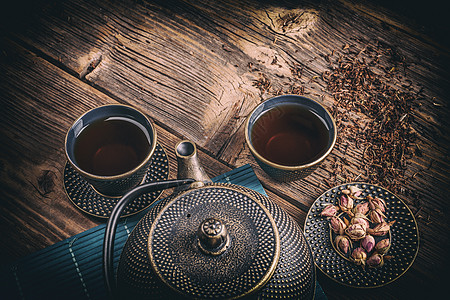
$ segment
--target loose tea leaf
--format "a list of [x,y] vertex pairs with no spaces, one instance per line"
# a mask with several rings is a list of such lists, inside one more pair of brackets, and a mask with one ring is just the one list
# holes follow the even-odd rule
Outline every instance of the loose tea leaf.
[[[356,52],[353,46],[345,45],[342,54],[334,58],[328,57],[329,69],[322,74],[322,78],[327,84],[327,88],[336,101],[333,112],[342,140],[352,141],[359,147],[363,147],[365,174],[367,181],[397,191],[396,185],[399,178],[404,176],[407,159],[411,158],[417,150],[414,143],[416,135],[411,126],[413,105],[420,92],[416,92],[410,85],[399,84],[401,78],[400,69],[406,65],[403,57],[398,51],[379,42],[371,42],[363,49]],[[356,119],[357,114],[363,115],[365,117]]]

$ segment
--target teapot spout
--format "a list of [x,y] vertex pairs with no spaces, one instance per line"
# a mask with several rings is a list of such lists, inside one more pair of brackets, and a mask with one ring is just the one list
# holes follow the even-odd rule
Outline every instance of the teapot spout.
[[176,153],[178,169],[177,176],[178,179],[185,178],[191,178],[196,181],[189,187],[200,187],[207,183],[211,182],[211,180],[204,170],[199,161],[197,154],[197,150],[196,145],[192,142],[188,140],[183,140],[178,143],[175,148],[175,153]]

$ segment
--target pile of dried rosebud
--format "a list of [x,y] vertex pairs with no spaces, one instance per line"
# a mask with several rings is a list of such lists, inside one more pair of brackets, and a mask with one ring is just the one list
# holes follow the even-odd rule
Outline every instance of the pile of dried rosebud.
[[[358,265],[373,267],[380,267],[384,264],[384,260],[393,257],[386,255],[390,247],[390,243],[389,232],[392,225],[396,221],[386,222],[385,213],[386,209],[386,205],[383,199],[368,195],[364,198],[360,197],[363,192],[355,186],[351,186],[347,189],[343,189],[337,205],[329,204],[325,206],[319,216],[329,217],[331,230],[336,234],[333,242],[337,250],[354,262]],[[362,200],[359,204],[355,205],[355,200]],[[338,215],[339,210],[343,212]],[[377,237],[378,243],[374,238]]]

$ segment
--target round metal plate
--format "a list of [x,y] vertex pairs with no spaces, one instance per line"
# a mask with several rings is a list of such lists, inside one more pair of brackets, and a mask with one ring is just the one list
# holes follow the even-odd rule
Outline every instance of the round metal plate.
[[[304,234],[312,250],[316,267],[333,280],[344,285],[361,288],[371,288],[385,285],[394,281],[404,274],[412,265],[418,252],[419,244],[419,235],[416,221],[410,209],[395,195],[386,189],[366,183],[349,183],[332,188],[318,197],[309,210],[305,221]],[[384,200],[386,204],[386,221],[395,221],[390,230],[391,246],[388,253],[392,258],[385,261],[384,266],[377,268],[362,268],[339,254],[333,246],[330,236],[329,219],[318,215],[327,204],[337,205],[342,189],[348,189],[349,186],[355,186],[363,190],[362,199],[369,195],[376,196]],[[355,205],[361,202],[366,200],[356,200]]]
[[[233,298],[246,295],[261,288],[271,277],[278,262],[280,251],[280,242],[276,225],[272,217],[265,207],[247,194],[232,188],[206,186],[185,192],[165,206],[159,214],[151,227],[149,242],[149,254],[152,267],[161,279],[169,286],[180,293],[192,298]],[[204,254],[198,246],[196,233],[201,222],[210,217],[219,218],[226,225],[231,241],[228,249],[222,254],[215,256]]]
[[[108,218],[117,203],[121,197],[108,197],[100,194],[83,178],[74,170],[67,161],[64,171],[64,188],[69,198],[76,207],[87,214],[102,218]],[[169,175],[169,166],[167,156],[163,148],[158,143],[143,182],[144,183],[166,180]],[[138,213],[149,206],[161,195],[162,191],[158,191],[142,195],[129,203],[121,216],[124,217]]]

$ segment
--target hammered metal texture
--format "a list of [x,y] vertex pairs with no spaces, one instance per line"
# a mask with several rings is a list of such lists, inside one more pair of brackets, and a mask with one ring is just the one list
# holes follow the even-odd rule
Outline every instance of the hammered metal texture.
[[168,197],[163,199],[152,208],[139,222],[131,233],[122,251],[117,270],[117,283],[119,298],[128,299],[176,299],[178,295],[161,282],[151,267],[148,255],[148,239],[151,226],[158,213],[173,197]]
[[[100,194],[81,176],[67,162],[64,171],[64,187],[69,198],[76,207],[86,213],[101,218],[108,218],[120,197],[108,197]],[[143,183],[159,181],[167,179],[169,174],[169,166],[167,156],[163,148],[158,143],[152,157],[150,165],[147,169]],[[156,192],[148,193],[141,196],[130,202],[121,216],[124,217],[138,213],[146,208],[159,197],[162,192],[158,191]]]
[[152,158],[148,162],[131,175],[127,177],[113,180],[104,180],[89,178],[85,178],[86,181],[94,187],[100,193],[108,197],[119,197],[124,194],[131,189],[135,187],[140,183],[141,183],[149,168]]
[[[267,210],[246,195],[230,188],[210,187],[191,190],[166,207],[154,223],[149,242],[149,252],[152,265],[164,282],[181,293],[193,298],[232,298],[248,294],[256,287],[264,284],[271,275],[278,261],[279,253],[278,233],[275,225]],[[219,256],[205,255],[197,246],[197,231],[201,222],[210,217],[220,218],[224,223],[228,231],[231,242],[229,248]]]
[[280,258],[276,269],[271,279],[257,295],[257,299],[313,299],[315,294],[316,280],[316,273],[312,253],[298,224],[283,210],[276,204],[269,199],[254,191],[249,191],[249,193],[262,203],[269,211],[274,219],[278,229],[280,238]]
[[[362,288],[371,288],[383,286],[396,280],[408,270],[413,263],[417,254],[419,245],[419,239],[417,223],[411,211],[399,198],[387,190],[374,185],[363,183],[351,183],[338,186],[327,191],[318,198],[312,205],[305,221],[304,232],[313,252],[315,265],[327,276],[338,283],[348,286]],[[391,228],[391,246],[387,255],[393,255],[392,259],[386,260],[384,266],[377,268],[362,268],[339,254],[332,245],[330,237],[329,220],[318,215],[327,204],[337,204],[343,189],[347,189],[350,186],[355,186],[363,190],[362,199],[369,195],[383,199],[386,204],[386,222],[395,221]],[[364,200],[357,200],[356,204]]]
[[[215,187],[224,188],[230,187],[252,196],[263,204],[272,215],[279,232],[280,242],[280,257],[274,273],[268,282],[259,291],[244,298],[259,299],[312,299],[314,296],[316,275],[311,252],[299,227],[281,208],[266,197],[252,190],[240,186],[227,184],[214,184]],[[161,200],[137,225],[127,241],[122,253],[118,269],[118,286],[122,297],[127,297],[131,299],[180,299],[180,294],[176,293],[158,278],[151,266],[147,251],[147,244],[151,226],[160,210],[176,196],[172,196]]]
[[264,163],[255,156],[255,159],[261,168],[270,176],[274,179],[281,182],[289,182],[299,180],[306,177],[316,170],[320,163],[320,162],[312,166],[306,168],[302,168],[295,170],[287,170],[276,168]]

